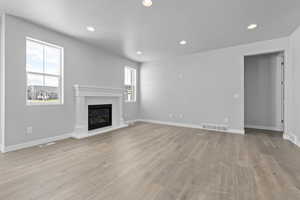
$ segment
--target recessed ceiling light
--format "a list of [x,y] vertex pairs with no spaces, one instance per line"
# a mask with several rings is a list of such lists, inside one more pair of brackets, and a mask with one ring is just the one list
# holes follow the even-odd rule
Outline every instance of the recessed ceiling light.
[[251,24],[248,26],[248,30],[251,30],[257,28],[257,24]]
[[136,54],[138,55],[142,55],[142,52],[141,51],[137,51]]
[[95,32],[95,28],[91,26],[88,26],[86,27],[87,31],[91,32]]
[[187,41],[183,40],[178,43],[181,45],[186,45],[187,43]]
[[143,0],[143,2],[142,2],[145,7],[151,7],[153,3],[152,0]]

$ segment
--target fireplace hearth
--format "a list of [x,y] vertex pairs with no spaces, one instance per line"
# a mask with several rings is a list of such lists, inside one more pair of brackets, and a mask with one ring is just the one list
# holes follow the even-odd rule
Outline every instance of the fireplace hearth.
[[92,130],[105,127],[112,126],[112,104],[106,104],[104,105],[88,105],[88,130]]

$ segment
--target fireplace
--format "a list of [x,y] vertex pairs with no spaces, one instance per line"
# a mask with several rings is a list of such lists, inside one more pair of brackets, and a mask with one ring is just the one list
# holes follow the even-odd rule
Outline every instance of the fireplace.
[[[75,122],[74,131],[71,136],[78,139],[80,139],[100,134],[128,126],[124,123],[123,114],[123,88],[113,88],[96,86],[82,85],[74,85],[75,107]],[[90,104],[90,110],[93,106],[92,105],[105,105],[107,104],[111,104],[112,110],[112,114],[109,112],[107,113],[111,115],[111,123],[102,123],[103,118],[100,123],[101,126],[97,126],[97,129],[93,130],[91,129],[96,128],[94,122],[99,125],[98,121],[90,120],[89,111],[89,106]],[[107,119],[103,121],[107,121]],[[105,128],[101,128],[105,126]]]
[[103,105],[88,105],[88,130],[91,130],[105,127],[110,126],[112,126],[112,104],[107,104]]

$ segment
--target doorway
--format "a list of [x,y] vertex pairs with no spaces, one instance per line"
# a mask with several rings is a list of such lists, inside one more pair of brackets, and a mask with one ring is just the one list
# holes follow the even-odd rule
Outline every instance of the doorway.
[[268,130],[266,131],[259,131],[268,133],[268,131],[283,132],[284,128],[284,56],[284,52],[277,52],[271,53],[257,55],[245,56],[244,60],[244,113],[245,129],[246,133],[253,132],[253,129],[258,130]]

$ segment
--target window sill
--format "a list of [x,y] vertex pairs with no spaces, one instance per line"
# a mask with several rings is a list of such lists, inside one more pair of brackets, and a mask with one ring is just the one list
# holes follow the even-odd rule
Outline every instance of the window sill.
[[26,106],[61,106],[65,104],[61,103],[32,103],[28,102],[27,101]]

